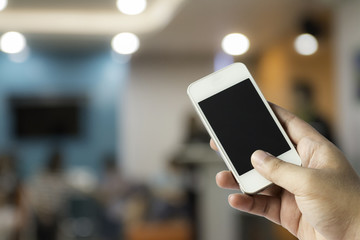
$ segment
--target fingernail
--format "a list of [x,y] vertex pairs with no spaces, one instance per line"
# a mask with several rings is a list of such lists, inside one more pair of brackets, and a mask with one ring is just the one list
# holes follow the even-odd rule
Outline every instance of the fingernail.
[[220,172],[218,172],[215,177],[216,180],[220,175]]
[[236,194],[230,194],[228,197],[228,201],[232,201],[231,200],[234,196]]
[[265,160],[268,156],[273,156],[269,153],[261,150],[258,150],[253,153],[252,158],[253,162],[257,164],[258,165],[259,165],[263,164]]

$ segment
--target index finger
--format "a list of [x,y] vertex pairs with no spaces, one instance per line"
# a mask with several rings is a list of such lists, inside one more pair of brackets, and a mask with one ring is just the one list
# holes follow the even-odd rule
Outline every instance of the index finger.
[[215,143],[213,139],[210,139],[210,146],[213,150],[218,151],[218,148]]

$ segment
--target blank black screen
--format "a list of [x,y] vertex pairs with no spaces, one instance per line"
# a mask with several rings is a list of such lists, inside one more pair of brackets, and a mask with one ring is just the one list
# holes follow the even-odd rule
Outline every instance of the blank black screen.
[[250,158],[253,152],[259,149],[266,151],[277,156],[291,149],[290,148],[261,99],[256,90],[249,79],[247,79],[239,83],[200,102],[199,105],[235,168],[240,175],[252,169]]
[[13,116],[13,132],[15,137],[20,139],[25,138],[36,138],[79,137],[81,128],[80,125],[80,115],[82,104],[80,100],[69,98],[32,98],[30,97],[18,98],[19,97],[10,99],[10,104]]

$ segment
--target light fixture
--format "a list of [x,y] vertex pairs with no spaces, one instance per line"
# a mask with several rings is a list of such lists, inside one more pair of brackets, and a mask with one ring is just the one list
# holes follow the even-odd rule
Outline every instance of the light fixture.
[[113,61],[119,64],[126,64],[130,62],[132,57],[132,55],[128,54],[129,55],[119,54],[116,52],[115,51],[111,51],[111,57]]
[[214,71],[220,70],[221,69],[233,63],[234,63],[234,57],[222,51],[218,51],[215,55],[214,60]]
[[119,10],[120,11],[125,14],[130,15],[137,15],[141,13],[145,10],[147,5],[147,1],[145,0],[117,0],[117,6]]
[[22,63],[24,62],[29,58],[30,54],[30,49],[27,47],[25,47],[25,49],[18,53],[10,54],[8,54],[9,59],[13,62],[18,63]]
[[6,0],[0,0],[0,11],[4,10],[7,6],[8,1]]
[[114,51],[120,54],[125,54],[125,55],[134,53],[139,49],[140,43],[139,39],[135,34],[127,32],[123,32],[125,33],[120,33],[115,36],[112,40],[111,44]]
[[237,55],[241,55],[248,51],[249,47],[250,47],[250,43],[248,39],[245,35],[238,33],[232,33],[225,36],[222,41],[222,47],[223,49],[227,54],[236,56]]
[[294,45],[296,52],[302,55],[311,55],[315,53],[317,51],[318,47],[318,42],[316,38],[312,35],[308,33],[305,33],[300,35],[295,39],[294,44]]
[[15,54],[20,52],[24,50],[26,46],[26,40],[24,36],[20,33],[16,32],[7,32],[1,36],[0,43],[0,48],[3,52],[11,54]]

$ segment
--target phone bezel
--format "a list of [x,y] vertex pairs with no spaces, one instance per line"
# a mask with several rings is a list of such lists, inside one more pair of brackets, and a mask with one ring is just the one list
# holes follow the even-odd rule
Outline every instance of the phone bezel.
[[301,161],[291,141],[272,110],[250,73],[244,64],[240,63],[234,63],[225,68],[222,69],[196,81],[189,85],[187,92],[200,118],[211,137],[217,146],[220,154],[226,165],[233,174],[239,184],[242,191],[249,194],[253,194],[260,191],[270,185],[271,182],[258,173],[255,169],[253,169],[241,175],[236,170],[208,121],[201,109],[198,103],[238,83],[248,79],[250,80],[280,131],[290,147],[289,151],[283,153],[277,157],[283,160],[297,165],[301,165]]

